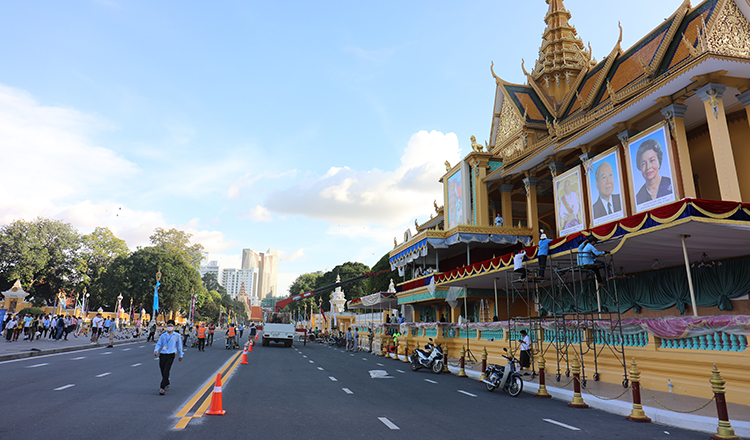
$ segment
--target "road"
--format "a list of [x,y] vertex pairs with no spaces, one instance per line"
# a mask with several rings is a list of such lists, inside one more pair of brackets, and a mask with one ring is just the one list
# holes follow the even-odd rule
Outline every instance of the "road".
[[[10,439],[40,435],[63,439],[204,439],[209,438],[320,439],[469,438],[584,439],[588,438],[631,439],[705,439],[707,434],[657,425],[628,422],[623,417],[590,409],[572,409],[563,401],[535,398],[526,392],[514,399],[501,391],[487,392],[483,383],[445,373],[439,375],[423,370],[412,372],[408,364],[363,352],[351,353],[321,344],[256,346],[244,366],[237,351],[226,350],[220,337],[205,353],[188,348],[184,361],[173,365],[170,390],[163,396],[158,395],[159,373],[152,343],[140,342],[30,358],[0,363],[1,414],[0,437]],[[225,416],[202,415],[208,405],[217,373],[223,375],[222,400]]]

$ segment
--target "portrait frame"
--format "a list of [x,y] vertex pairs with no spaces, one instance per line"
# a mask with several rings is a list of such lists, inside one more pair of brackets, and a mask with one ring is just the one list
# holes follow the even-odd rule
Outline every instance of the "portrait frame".
[[[628,174],[630,183],[629,188],[632,212],[635,214],[674,202],[679,197],[676,186],[676,178],[677,174],[674,154],[667,121],[663,121],[645,130],[628,140],[625,162],[627,163]],[[654,193],[649,193],[646,183],[649,172],[654,173],[653,167],[647,167],[644,172],[638,164],[638,151],[647,141],[651,147],[655,143],[651,141],[656,142],[662,153],[661,162],[655,172],[658,178],[658,190]],[[650,155],[651,163],[658,162],[658,153],[652,148],[641,153],[647,160]]]
[[[562,236],[577,232],[585,229],[587,224],[586,211],[584,204],[582,174],[581,166],[579,165],[555,177],[553,184],[555,205],[555,218],[557,226],[558,236]],[[570,194],[574,194],[571,198]]]
[[[619,151],[619,146],[615,146],[601,153],[592,159],[586,166],[587,192],[589,201],[588,206],[592,227],[618,220],[627,216],[627,212],[625,200],[623,193],[624,188],[622,166]],[[608,204],[600,200],[600,192],[597,182],[599,176],[608,174],[605,163],[611,168],[611,180],[602,181],[604,186],[611,182],[612,187]]]
[[449,230],[463,223],[465,215],[464,211],[465,207],[463,201],[464,195],[463,186],[464,184],[461,170],[460,168],[456,170],[446,178],[446,200],[447,226],[446,230]]

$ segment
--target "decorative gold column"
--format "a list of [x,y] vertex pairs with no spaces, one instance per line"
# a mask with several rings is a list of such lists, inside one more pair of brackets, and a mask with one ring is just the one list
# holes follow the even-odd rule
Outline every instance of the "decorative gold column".
[[511,198],[513,189],[513,184],[502,184],[498,187],[501,194],[501,205],[502,215],[504,222],[505,227],[513,227],[512,202]]
[[683,192],[682,197],[696,198],[696,193],[694,180],[684,121],[684,116],[688,106],[680,104],[671,104],[660,111],[669,123],[670,130],[677,144],[678,161],[680,172]]
[[487,158],[481,157],[483,158],[477,157],[471,164],[474,183],[475,198],[474,203],[474,208],[476,216],[476,226],[490,226],[489,209],[489,204],[487,186],[484,182],[487,172]]
[[709,83],[698,90],[696,94],[701,98],[704,104],[717,174],[722,201],[741,201],[739,182],[730,139],[723,102],[723,94],[727,87],[723,84]]
[[536,189],[538,177],[528,176],[523,181],[527,195],[527,226],[532,228],[533,243],[538,243],[539,239],[539,222],[538,215],[537,196]]

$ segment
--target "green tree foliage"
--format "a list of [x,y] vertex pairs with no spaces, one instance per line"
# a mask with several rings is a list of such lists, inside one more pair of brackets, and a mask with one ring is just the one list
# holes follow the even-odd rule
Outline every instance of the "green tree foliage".
[[[352,278],[362,275],[366,272],[370,272],[370,268],[365,264],[357,262],[348,262],[337,266],[332,270],[324,274],[316,279],[316,289],[326,286],[334,284],[338,275],[341,281],[345,281]],[[364,296],[369,293],[366,278],[343,287],[345,294],[346,301]],[[336,287],[332,287],[326,291],[316,295],[316,302],[322,297],[325,310],[329,308],[328,301],[330,301],[330,294]]]
[[215,291],[219,293],[219,294],[223,294],[227,293],[225,288],[219,284],[216,274],[211,273],[207,273],[203,276],[202,280],[205,287],[208,291]]
[[[289,296],[311,291],[315,289],[317,280],[323,275],[319,273],[309,273],[298,276],[289,288],[288,296]],[[286,307],[284,311],[288,311],[295,312],[303,310],[309,302],[298,301],[290,304]]]
[[77,269],[81,267],[78,261],[82,241],[78,232],[69,224],[58,220],[43,218],[38,218],[32,221],[19,220],[4,226],[0,230],[0,288],[7,289],[18,278],[24,287],[36,298],[51,302],[59,291],[73,288],[80,281],[81,275]]
[[205,248],[200,244],[190,244],[191,234],[173,228],[168,230],[161,228],[156,228],[154,234],[150,236],[150,242],[156,247],[180,255],[189,265],[197,270],[200,266],[202,258],[202,252]]
[[[373,277],[367,279],[368,293],[383,292],[387,291],[390,283],[390,280],[393,279],[395,284],[399,282],[398,270],[394,270],[385,273],[379,274]],[[390,269],[389,254],[387,253],[372,267],[371,271],[374,273]]]
[[81,282],[87,287],[90,294],[89,300],[91,304],[100,304],[107,310],[114,310],[117,302],[111,302],[103,296],[98,280],[117,257],[126,256],[130,253],[125,241],[116,237],[111,230],[105,227],[98,227],[91,234],[82,236],[82,245],[79,254],[77,271],[81,274]]
[[[189,311],[191,287],[199,295],[204,289],[198,270],[190,266],[184,259],[182,255],[157,247],[148,247],[139,250],[130,255],[117,257],[106,272],[101,276],[98,283],[102,293],[102,300],[115,305],[117,295],[121,294],[126,298],[131,297],[139,308],[144,308],[148,311],[152,311],[154,289],[157,271],[161,271],[161,285],[159,289],[159,297],[160,313],[175,311],[185,314]],[[91,308],[99,306],[92,301]]]

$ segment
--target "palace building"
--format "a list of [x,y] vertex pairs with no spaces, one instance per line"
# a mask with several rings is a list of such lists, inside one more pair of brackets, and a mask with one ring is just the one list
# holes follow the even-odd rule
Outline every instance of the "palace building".
[[[571,357],[581,358],[589,378],[616,383],[628,380],[627,366],[633,356],[642,370],[641,383],[648,388],[666,391],[668,380],[684,394],[711,396],[707,380],[715,363],[727,381],[727,401],[750,404],[750,380],[743,372],[750,358],[747,341],[750,330],[750,176],[741,170],[750,168],[750,2],[746,0],[707,0],[697,4],[675,2],[675,11],[669,18],[650,17],[657,26],[629,49],[621,47],[622,33],[607,57],[597,62],[579,37],[562,0],[547,0],[546,26],[535,62],[519,62],[527,81],[514,85],[501,78],[518,59],[490,65],[495,98],[488,140],[483,145],[471,138],[472,151],[456,164],[446,164],[443,207],[436,202],[430,220],[409,231],[390,253],[391,268],[399,270],[398,301],[413,331],[409,335],[417,344],[429,337],[437,338],[455,355],[463,345],[484,346],[493,358],[516,346],[520,329],[531,329],[535,353],[545,355],[549,373],[565,374]],[[599,266],[583,264],[579,250],[589,237],[595,237],[595,249],[606,252]],[[540,268],[540,239],[548,250],[545,274]],[[527,275],[514,271],[514,252],[518,258]]]

